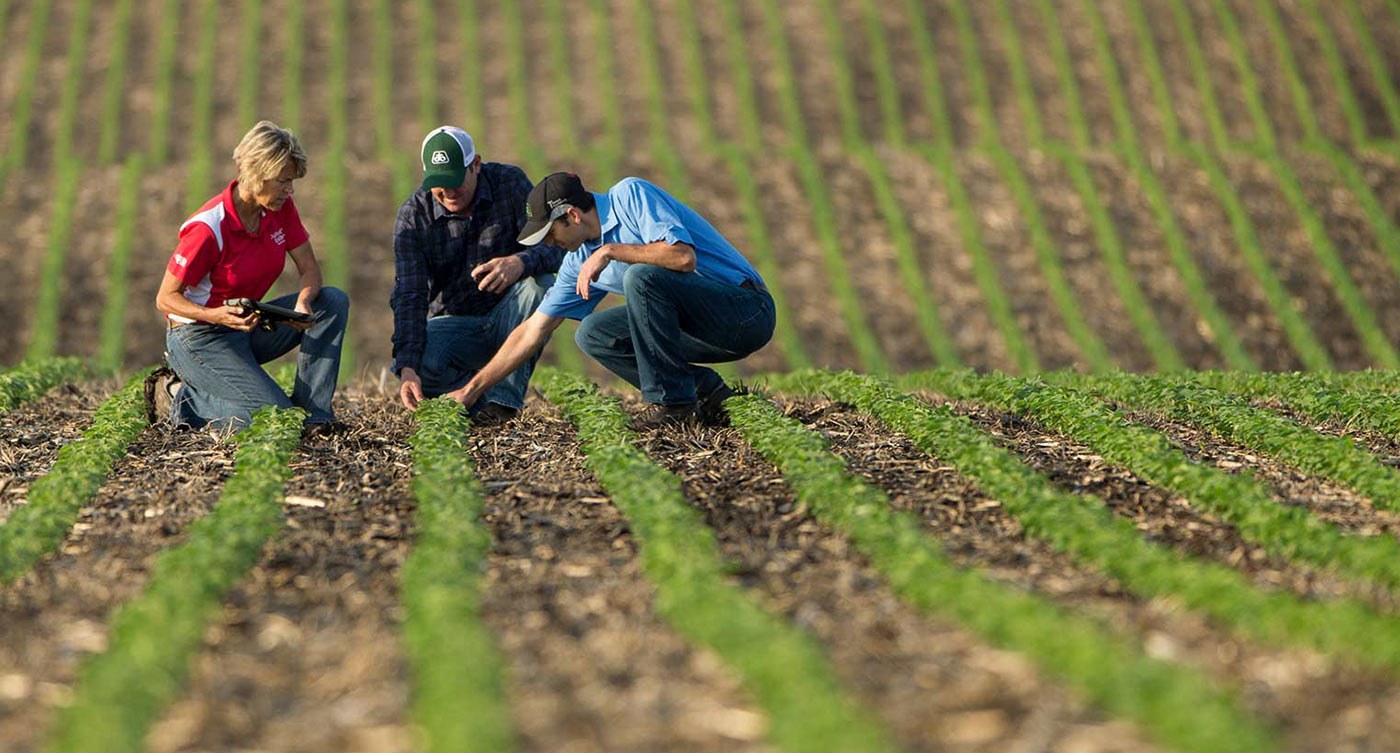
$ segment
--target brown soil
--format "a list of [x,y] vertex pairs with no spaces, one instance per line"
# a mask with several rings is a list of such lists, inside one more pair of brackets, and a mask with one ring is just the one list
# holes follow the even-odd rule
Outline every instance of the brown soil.
[[1284,371],[1300,369],[1302,365],[1293,351],[1276,312],[1269,305],[1259,281],[1248,269],[1233,243],[1230,220],[1216,199],[1207,175],[1188,159],[1174,157],[1163,161],[1159,174],[1164,190],[1173,202],[1173,209],[1182,232],[1215,302],[1228,319],[1250,355],[1265,371]]
[[1019,220],[1021,214],[996,165],[988,159],[979,157],[965,161],[962,174],[974,210],[979,216],[982,242],[998,272],[997,278],[1011,303],[1018,327],[1039,359],[1043,369],[1059,368],[1082,362],[1082,358],[1047,290],[1047,283],[1026,229]]
[[690,646],[656,615],[654,589],[645,578],[627,522],[585,470],[571,426],[551,408],[533,404],[515,426],[473,431],[471,455],[489,494],[484,518],[495,542],[486,567],[482,617],[497,636],[507,665],[507,693],[526,751],[769,751],[761,738],[767,722],[740,690],[738,682],[711,652]]
[[1087,159],[1087,166],[1097,185],[1099,197],[1114,224],[1128,265],[1152,313],[1189,367],[1197,369],[1221,368],[1225,365],[1214,343],[1214,338],[1205,322],[1190,301],[1180,274],[1171,260],[1163,230],[1141,184],[1120,160],[1104,152]]
[[[9,751],[38,751],[44,733],[55,718],[56,707],[69,702],[81,660],[106,648],[109,620],[115,608],[141,591],[157,553],[180,542],[185,526],[207,512],[215,502],[222,481],[232,469],[232,446],[217,443],[209,434],[145,431],[119,462],[62,546],[61,555],[47,557],[30,573],[0,592],[0,675],[5,689],[0,694],[0,736]],[[98,396],[88,394],[86,414]]]
[[[1123,751],[1152,749],[1130,725],[1104,720],[1077,698],[1046,679],[1022,658],[999,650],[946,620],[928,617],[900,602],[876,570],[841,536],[811,519],[775,469],[729,429],[648,435],[645,447],[660,463],[683,478],[687,499],[704,513],[727,560],[737,563],[736,579],[755,592],[765,605],[812,633],[822,643],[842,680],[893,730],[907,750],[999,751],[1024,747],[1050,750]],[[788,409],[804,420],[821,419],[820,412],[801,404]]]
[[226,597],[222,614],[206,631],[204,650],[192,660],[188,690],[152,730],[147,740],[152,751],[170,752],[191,750],[410,751],[413,746],[407,717],[408,671],[401,647],[398,570],[411,545],[413,502],[409,487],[411,463],[407,441],[412,421],[404,411],[375,396],[355,392],[339,402],[337,416],[355,428],[343,435],[307,440],[293,458],[284,511],[288,525],[265,547],[262,562]]
[[[1097,616],[1115,628],[1141,636],[1143,651],[1157,658],[1182,661],[1239,686],[1250,709],[1283,730],[1288,751],[1334,751],[1340,740],[1360,750],[1372,745],[1384,748],[1400,740],[1400,726],[1379,720],[1400,705],[1400,687],[1391,679],[1331,664],[1311,652],[1270,649],[1234,639],[1218,627],[1171,606],[1164,600],[1141,601],[1112,581],[1080,568],[1039,541],[1025,539],[1019,525],[993,500],[985,498],[947,466],[926,455],[876,421],[835,403],[788,403],[788,410],[824,435],[853,471],[888,492],[895,508],[917,512],[959,566],[983,568],[993,576]],[[1059,440],[1031,430],[1006,425],[1000,441],[1027,452],[1032,466],[1051,465],[1058,482],[1111,496],[1110,508],[1136,505],[1152,494],[1132,493],[1130,478],[1108,481],[1111,472],[1099,465],[1082,466],[1084,458]]]
[[1298,218],[1292,214],[1278,186],[1276,177],[1267,163],[1241,158],[1228,158],[1223,162],[1244,206],[1251,216],[1263,252],[1267,255],[1276,275],[1289,292],[1320,343],[1328,350],[1337,369],[1362,369],[1371,363],[1354,328],[1331,287],[1320,272],[1316,258]]
[[1013,365],[1003,340],[993,324],[984,298],[975,281],[972,260],[958,228],[957,214],[942,175],[925,156],[907,151],[890,149],[882,155],[890,169],[889,176],[901,206],[905,208],[909,229],[926,275],[925,285],[957,350],[967,364],[979,369],[1012,369]]
[[1022,166],[1039,203],[1046,226],[1059,253],[1064,274],[1080,305],[1083,317],[1104,342],[1116,364],[1125,369],[1139,371],[1152,369],[1155,365],[1127,314],[1120,297],[1112,291],[1107,269],[1097,245],[1082,198],[1075,190],[1062,162],[1046,154],[1032,152]]

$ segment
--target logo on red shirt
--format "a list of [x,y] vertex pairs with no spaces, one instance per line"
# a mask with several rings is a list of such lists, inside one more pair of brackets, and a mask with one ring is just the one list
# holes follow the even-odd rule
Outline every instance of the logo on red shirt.
[[271,238],[277,245],[285,245],[285,232],[283,228],[279,228],[272,233]]

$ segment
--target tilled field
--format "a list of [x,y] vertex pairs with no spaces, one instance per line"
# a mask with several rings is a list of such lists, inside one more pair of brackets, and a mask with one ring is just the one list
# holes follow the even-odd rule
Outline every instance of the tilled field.
[[[450,749],[453,719],[532,751],[1354,751],[1400,750],[1400,420],[1394,371],[1400,364],[1400,14],[1396,0],[808,0],[526,0],[522,2],[0,0],[0,332],[0,398],[10,399],[14,375],[61,355],[97,363],[33,400],[0,404],[0,751],[399,751]],[[518,422],[486,429],[404,412],[376,391],[390,356],[393,212],[417,181],[421,134],[444,122],[467,128],[484,159],[520,165],[534,178],[565,168],[599,191],[627,174],[649,178],[695,207],[760,268],[780,307],[778,336],[733,371],[774,386],[772,416],[746,402],[734,427],[625,435],[588,423],[616,409],[543,382]],[[296,129],[311,160],[296,197],[327,275],[353,298],[342,434],[298,441],[287,415],[240,439],[150,429],[114,377],[159,361],[165,332],[151,300],[183,217],[233,178],[229,152],[262,117]],[[1193,380],[1311,370],[1240,399],[1195,389],[1193,406],[1159,407],[1192,384],[1141,381],[1101,401],[1078,393],[1113,371],[1231,370]],[[793,376],[807,366],[891,375],[914,403],[823,373]],[[566,326],[543,360],[616,384],[575,351]],[[433,422],[447,426],[450,487],[428,486]],[[1285,460],[1265,416],[1285,416],[1316,455]],[[803,430],[820,436],[828,466],[806,465]],[[174,574],[165,563],[181,551],[200,555]]]
[[[655,574],[645,566],[633,523],[594,476],[573,424],[538,396],[513,425],[469,430],[464,447],[486,494],[479,524],[491,541],[480,571],[479,615],[502,659],[505,707],[524,751],[773,750],[771,719],[744,673],[665,615]],[[281,494],[283,525],[208,621],[182,690],[144,736],[147,750],[409,751],[418,747],[410,711],[415,672],[405,653],[400,569],[417,536],[411,417],[374,392],[349,390],[338,409],[353,428],[339,436],[302,441]],[[1141,725],[1105,711],[1064,678],[945,611],[924,608],[902,596],[864,547],[797,496],[792,480],[750,446],[747,425],[721,429],[685,428],[639,435],[638,448],[677,478],[685,501],[712,534],[729,582],[766,612],[812,639],[852,701],[905,750],[1143,751],[1171,749]],[[1400,682],[1390,673],[1306,649],[1253,640],[1169,597],[1144,598],[1131,587],[1027,532],[1019,517],[970,478],[855,406],[824,399],[777,397],[780,412],[820,435],[851,473],[887,495],[889,508],[910,516],[954,565],[1090,618],[1150,657],[1198,672],[1230,694],[1289,751],[1385,750],[1400,744]],[[0,735],[9,751],[39,750],[63,708],[84,692],[78,666],[112,646],[109,623],[115,610],[147,587],[154,556],[183,542],[190,524],[210,511],[230,479],[236,442],[215,435],[146,429],[131,445],[56,551],[0,593]],[[1228,522],[1028,416],[923,392],[925,406],[946,406],[1060,489],[1086,495],[1153,545],[1239,572],[1253,588],[1321,604],[1348,598],[1390,621],[1396,591],[1272,553]],[[1258,478],[1279,505],[1300,507],[1353,536],[1394,538],[1400,519],[1353,491],[1156,413],[1128,411],[1130,421],[1162,432],[1193,463]],[[76,438],[113,386],[79,384],[3,414],[5,509],[15,510],[57,453],[36,432]],[[1389,464],[1394,446],[1362,432],[1357,438]]]

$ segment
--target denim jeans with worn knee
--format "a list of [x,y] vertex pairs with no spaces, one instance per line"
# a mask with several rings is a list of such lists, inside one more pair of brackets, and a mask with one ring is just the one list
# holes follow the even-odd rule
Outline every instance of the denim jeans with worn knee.
[[582,320],[575,337],[578,347],[613,373],[640,389],[647,402],[669,405],[689,403],[707,396],[724,383],[714,370],[697,364],[738,361],[761,348],[771,339],[776,323],[774,302],[766,289],[734,286],[648,264],[632,264],[622,278],[626,305],[592,312]]
[[[308,411],[307,424],[334,421],[332,401],[337,384],[341,352],[350,303],[347,294],[335,287],[323,287],[312,305],[314,324],[305,332],[282,323],[271,332],[258,329],[248,333],[219,325],[196,323],[171,328],[166,335],[167,361],[184,384],[172,406],[172,422],[197,428],[212,424],[219,428],[240,428],[250,423],[253,411],[270,404],[282,408],[297,406]],[[295,386],[290,398],[260,365],[284,355],[299,346]],[[269,302],[286,308],[295,306],[296,293]]]
[[[439,316],[428,320],[426,345],[418,374],[426,397],[433,397],[461,388],[494,356],[511,332],[536,311],[554,275],[543,275],[537,278],[524,277],[515,283],[488,314],[481,316]],[[538,353],[486,393],[472,408],[473,414],[490,402],[517,409],[523,409],[527,387],[538,359]]]

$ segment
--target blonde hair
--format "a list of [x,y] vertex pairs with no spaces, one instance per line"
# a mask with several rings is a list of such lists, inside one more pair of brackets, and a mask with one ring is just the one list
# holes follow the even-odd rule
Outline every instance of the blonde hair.
[[260,194],[268,183],[277,179],[290,162],[295,168],[295,178],[302,178],[307,172],[307,157],[295,134],[291,131],[267,120],[259,122],[245,134],[233,153],[233,158],[237,167],[240,187],[249,194]]

